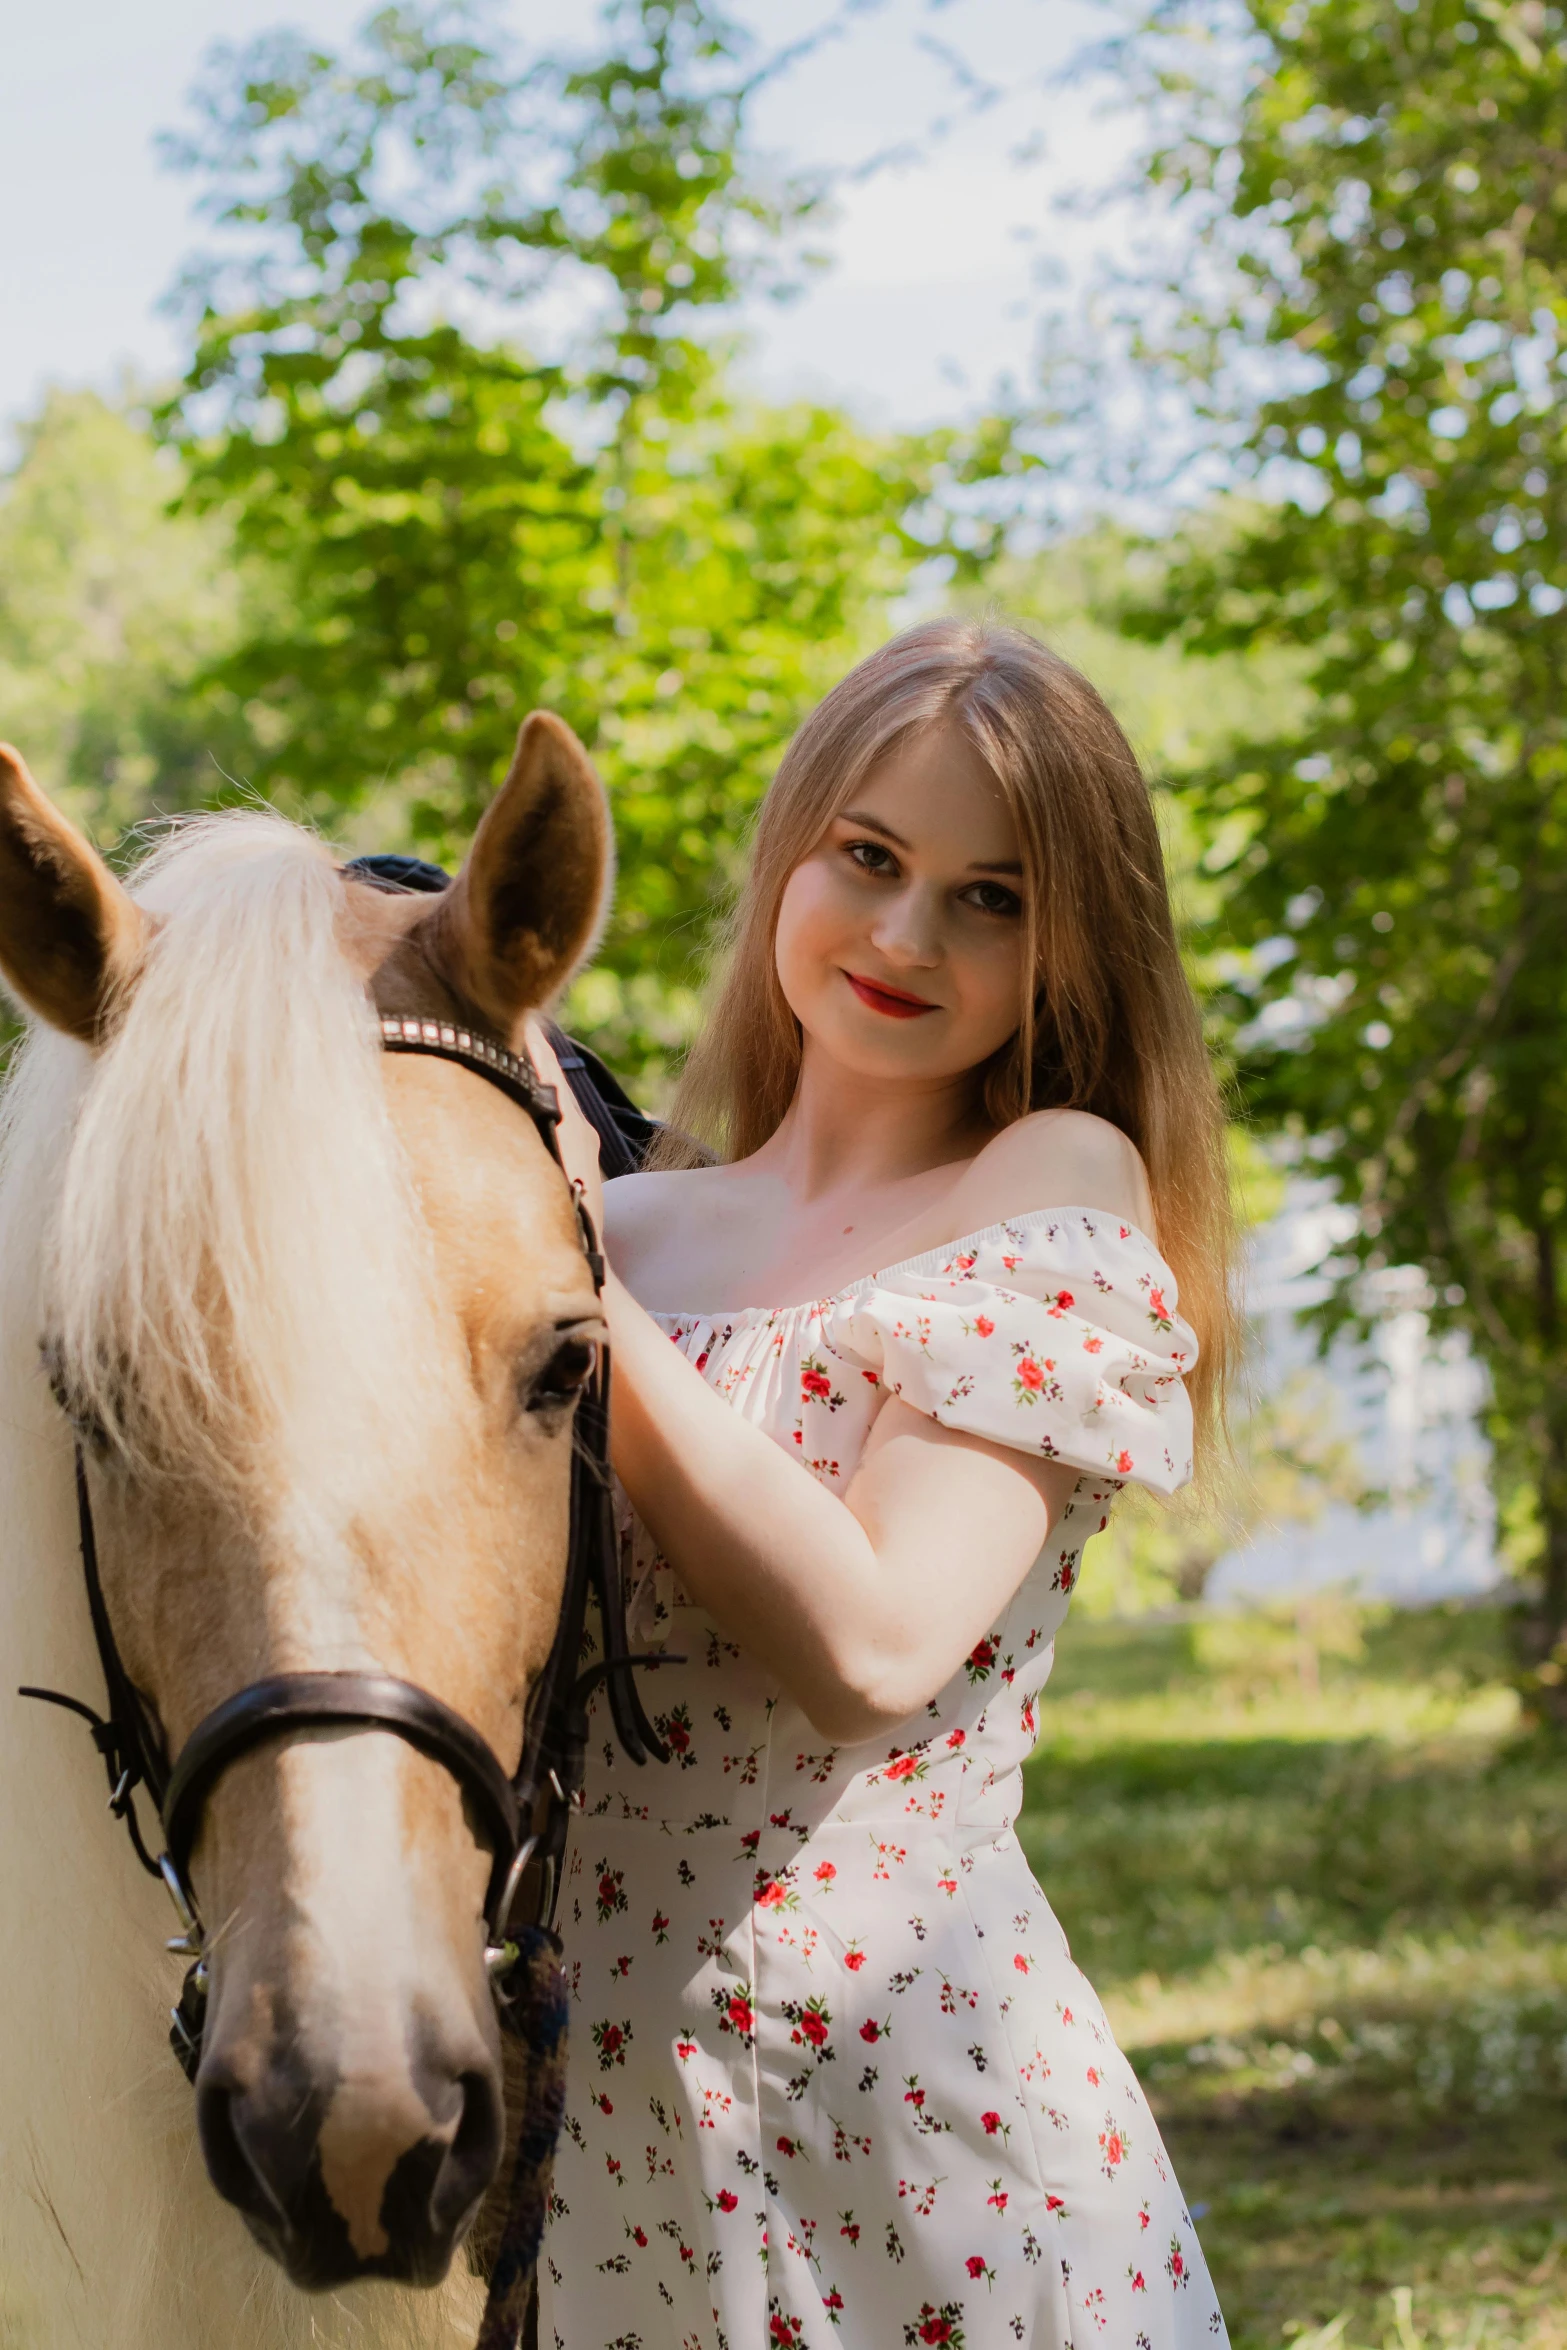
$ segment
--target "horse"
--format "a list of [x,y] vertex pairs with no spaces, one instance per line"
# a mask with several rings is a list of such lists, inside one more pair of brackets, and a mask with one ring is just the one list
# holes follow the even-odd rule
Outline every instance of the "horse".
[[0,748],[0,974],[29,1017],[0,1105],[0,2338],[9,2350],[469,2350],[484,2293],[458,2251],[495,2176],[503,2134],[500,2049],[483,1948],[490,1857],[456,1778],[398,1735],[348,1724],[260,1744],[227,1767],[206,1801],[190,1865],[208,1931],[209,2000],[194,2098],[168,2052],[168,2014],[184,1963],[166,1952],[174,1916],[104,1809],[102,1768],[77,1722],[12,1694],[21,1679],[101,1701],[102,1678],[77,1551],[75,1458],[83,1458],[107,1607],[126,1668],[174,1751],[215,1704],[268,1674],[376,1670],[418,1683],[469,1721],[508,1766],[555,1632],[567,1555],[573,1407],[604,1331],[570,1189],[530,1117],[463,1066],[380,1051],[382,1015],[468,1022],[511,1044],[592,948],[607,900],[611,834],[602,788],[570,729],[535,712],[453,886],[438,897],[387,894],[352,877],[315,835],[259,807],[179,821],[123,884],[6,749]]

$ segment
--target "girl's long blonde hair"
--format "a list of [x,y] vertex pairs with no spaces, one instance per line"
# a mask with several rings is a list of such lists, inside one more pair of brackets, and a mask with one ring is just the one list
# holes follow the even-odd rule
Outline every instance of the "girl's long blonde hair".
[[801,1067],[801,1030],[779,986],[773,946],[780,899],[789,877],[876,764],[900,741],[944,722],[961,724],[1005,795],[1021,838],[1031,985],[1024,993],[1017,1032],[984,1069],[984,1104],[998,1127],[1040,1107],[1071,1106],[1109,1119],[1137,1146],[1147,1170],[1161,1245],[1203,1349],[1191,1386],[1200,1434],[1222,1419],[1225,1378],[1236,1356],[1232,1216],[1221,1096],[1178,947],[1154,809],[1133,749],[1101,697],[1080,673],[1016,627],[950,617],[911,627],[858,665],[825,698],[794,736],[758,814],[749,875],[724,936],[722,980],[704,1030],[688,1056],[653,1166],[694,1166],[712,1149],[728,1160],[751,1155],[775,1132],[790,1105]]

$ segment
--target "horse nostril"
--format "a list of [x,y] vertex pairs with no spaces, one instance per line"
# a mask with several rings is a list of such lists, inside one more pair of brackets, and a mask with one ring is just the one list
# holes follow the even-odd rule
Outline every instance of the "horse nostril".
[[498,2168],[502,2147],[502,2107],[498,2079],[490,2070],[473,2070],[459,2076],[456,2085],[463,2104],[457,2127],[431,2189],[429,2211],[430,2228],[436,2237],[456,2238],[475,2213]]
[[245,2215],[271,2228],[287,2225],[289,2206],[295,2201],[309,2168],[315,2140],[314,2128],[282,2130],[241,2091],[220,2078],[200,2080],[196,2097],[198,2132],[209,2174],[219,2193]]

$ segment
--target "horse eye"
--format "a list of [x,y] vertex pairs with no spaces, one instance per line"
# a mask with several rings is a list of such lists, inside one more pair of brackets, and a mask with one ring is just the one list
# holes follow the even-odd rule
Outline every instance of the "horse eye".
[[561,1410],[574,1401],[592,1375],[597,1359],[597,1349],[593,1342],[582,1338],[570,1338],[559,1346],[532,1387],[526,1407],[530,1412]]

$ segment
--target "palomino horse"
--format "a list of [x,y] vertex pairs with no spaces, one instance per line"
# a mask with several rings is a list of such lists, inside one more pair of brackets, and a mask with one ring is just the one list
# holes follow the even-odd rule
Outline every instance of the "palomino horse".
[[566,727],[536,714],[454,887],[441,898],[386,896],[346,878],[320,842],[268,814],[219,815],[178,828],[124,889],[7,752],[0,752],[0,970],[34,1018],[6,1092],[0,1191],[0,1668],[0,2343],[30,2350],[303,2350],[303,2345],[471,2345],[479,2286],[452,2257],[493,2177],[502,2138],[499,2053],[481,1918],[490,1866],[455,1778],[395,1735],[344,1726],[258,1747],[228,1768],[207,1802],[191,1868],[211,1937],[208,2027],[194,2101],[165,2044],[183,1962],[164,1955],[172,1913],[104,1812],[102,1771],[78,1724],[10,1694],[21,1678],[99,1699],[102,1685],[76,1553],[71,1430],[50,1391],[51,1376],[83,1437],[107,1603],[125,1665],[175,1749],[218,1701],[269,1674],[379,1670],[424,1685],[510,1761],[557,1619],[566,1552],[573,1401],[602,1329],[568,1188],[528,1116],[464,1068],[380,1054],[378,1012],[472,1022],[509,1042],[589,947],[605,893],[610,833],[600,785]]

